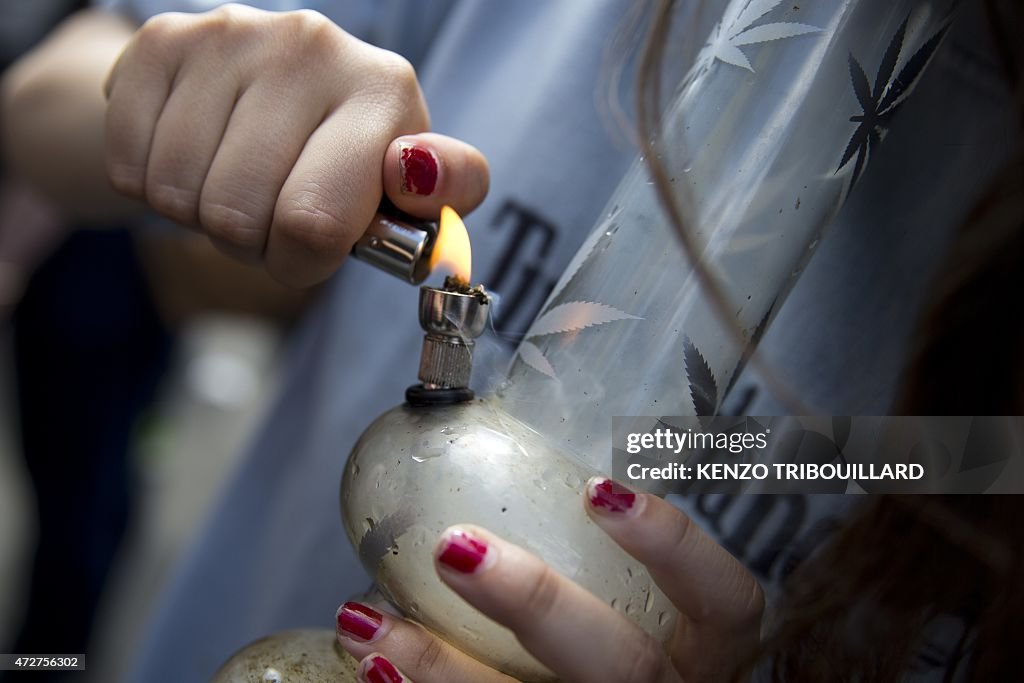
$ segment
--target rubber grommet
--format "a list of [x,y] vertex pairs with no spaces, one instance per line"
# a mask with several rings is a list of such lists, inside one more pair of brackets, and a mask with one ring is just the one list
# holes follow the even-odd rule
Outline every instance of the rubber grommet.
[[474,392],[469,388],[433,389],[427,389],[421,383],[408,387],[405,396],[407,402],[413,407],[448,405],[466,402],[473,400],[475,396]]

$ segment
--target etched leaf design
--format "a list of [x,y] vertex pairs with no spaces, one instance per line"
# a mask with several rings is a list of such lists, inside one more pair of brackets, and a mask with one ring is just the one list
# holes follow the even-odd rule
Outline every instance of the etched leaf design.
[[519,355],[526,364],[532,368],[553,379],[558,379],[554,369],[537,346],[529,341],[524,341],[520,343],[517,351]]
[[881,62],[876,76],[872,98],[873,102],[878,102],[890,80],[901,50],[909,18],[909,14],[904,20],[889,44]]
[[541,317],[534,322],[527,334],[527,338],[531,338],[556,333],[578,330],[619,320],[640,318],[603,304],[583,301],[575,301],[558,305],[544,313]]
[[864,112],[874,108],[874,100],[872,96],[869,82],[866,74],[860,64],[851,52],[848,59],[849,69],[852,84],[856,96]]
[[741,46],[783,39],[820,31],[818,27],[805,24],[788,22],[778,22],[752,28],[737,35],[729,41],[733,46]]
[[736,25],[745,28],[755,22],[780,4],[782,0],[751,0],[737,18]]
[[568,285],[604,235],[612,229],[613,223],[617,217],[620,209],[616,206],[605,221],[600,224],[597,229],[593,230],[577,251],[549,296],[547,301],[553,301],[558,294]]
[[708,364],[691,340],[687,337],[684,341],[684,364],[695,411],[698,416],[712,416],[717,412],[718,394],[717,385],[713,374]]
[[[766,329],[779,299],[776,297],[768,308],[760,321],[753,331],[750,338],[750,343],[751,347],[756,347],[759,343]],[[723,395],[723,398],[731,396],[735,385],[746,363],[746,359],[741,356],[740,360],[738,361]],[[740,412],[733,412],[730,414],[743,414]],[[754,398],[750,395],[749,400]],[[735,404],[735,401],[729,401]]]
[[748,59],[739,47],[783,39],[820,31],[819,27],[793,22],[776,22],[754,27],[751,26],[780,4],[782,0],[751,0],[738,15],[726,16],[715,30],[711,46],[713,58],[728,64],[755,72]]
[[837,174],[849,161],[865,142],[864,138],[868,135],[859,127],[852,136],[845,150],[841,160],[835,172]]
[[909,14],[893,35],[880,61],[873,88],[869,83],[865,71],[851,52],[848,59],[851,83],[862,112],[850,117],[850,122],[858,124],[843,153],[836,173],[843,169],[852,159],[856,157],[847,195],[851,192],[871,154],[879,144],[894,114],[912,88],[948,29],[948,23],[914,53],[896,76],[892,75],[903,49],[906,31],[909,20]]
[[716,58],[726,63],[746,69],[752,72],[755,71],[744,54],[738,47],[726,44],[720,47],[715,54]]
[[931,58],[949,28],[948,24],[943,27],[916,52],[901,70],[879,104],[879,111],[886,111],[898,105],[900,101],[916,83],[918,77]]

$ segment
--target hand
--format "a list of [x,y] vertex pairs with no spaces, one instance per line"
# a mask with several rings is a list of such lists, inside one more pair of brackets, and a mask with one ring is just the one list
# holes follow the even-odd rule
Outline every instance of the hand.
[[325,280],[341,263],[374,215],[384,191],[399,209],[423,217],[436,217],[445,202],[465,213],[481,202],[488,185],[487,163],[476,149],[456,140],[428,133],[428,113],[412,67],[403,58],[356,40],[318,13],[308,11],[273,13],[234,4],[203,14],[161,14],[144,24],[130,41],[107,78],[106,159],[111,183],[122,193],[145,200],[152,208],[179,223],[198,226],[220,249],[244,261],[263,264],[274,278],[291,286],[307,286]]
[[[435,551],[435,566],[442,580],[477,609],[513,631],[523,646],[563,680],[646,682],[729,680],[757,647],[763,606],[763,592],[752,575],[675,507],[653,495],[636,494],[607,479],[596,478],[587,483],[586,508],[593,521],[629,553],[646,566],[652,578],[681,613],[674,636],[666,649],[624,616],[587,591],[553,571],[536,556],[480,528],[467,525],[448,528]],[[414,680],[418,683],[507,682],[513,679],[485,666],[433,635],[420,626],[356,603],[347,603],[338,610],[338,639],[343,648],[361,661],[360,677],[367,682]]]

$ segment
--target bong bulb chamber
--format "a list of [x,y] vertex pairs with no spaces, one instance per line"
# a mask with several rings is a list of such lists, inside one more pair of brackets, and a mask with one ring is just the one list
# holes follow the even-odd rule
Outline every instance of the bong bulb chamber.
[[[614,606],[664,643],[674,629],[676,611],[640,565],[617,546],[588,518],[581,499],[585,481],[598,473],[548,443],[540,434],[504,412],[494,400],[474,399],[466,387],[428,385],[421,365],[422,384],[410,389],[409,401],[383,414],[366,429],[352,450],[341,484],[342,516],[348,537],[383,594],[407,615],[472,656],[507,673],[527,681],[551,680],[554,675],[524,650],[511,632],[474,610],[441,582],[433,567],[433,550],[443,530],[454,524],[477,524],[537,554],[556,570]],[[424,287],[421,293],[421,320],[428,339],[438,332],[432,321],[440,319],[474,321],[469,333],[482,331],[479,312],[470,309],[487,305],[479,299],[456,317],[449,317],[445,307],[470,303],[443,291]],[[448,331],[464,344],[473,337],[454,323]],[[441,341],[424,341],[425,360],[432,347]],[[471,345],[462,358],[471,360]]]

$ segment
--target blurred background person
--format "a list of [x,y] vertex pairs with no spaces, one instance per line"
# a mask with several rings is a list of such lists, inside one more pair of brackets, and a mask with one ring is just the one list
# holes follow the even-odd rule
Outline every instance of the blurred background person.
[[[13,367],[12,410],[8,423],[15,452],[20,452],[31,488],[33,514],[23,527],[35,536],[25,590],[10,590],[10,622],[1,629],[9,637],[0,650],[13,653],[84,653],[89,651],[106,588],[139,506],[138,460],[141,442],[160,420],[154,402],[172,361],[176,332],[214,313],[240,314],[275,325],[289,323],[311,295],[289,291],[256,272],[222,256],[197,235],[147,226],[142,211],[129,205],[112,214],[101,214],[84,205],[55,203],[25,179],[5,172],[0,183],[0,309],[13,334],[8,350]],[[0,6],[0,46],[4,70],[62,20],[90,3],[66,0],[13,0]],[[196,379],[195,393],[224,408],[240,398],[247,404],[262,386],[231,370],[232,357],[188,343],[178,369],[204,363],[208,379]],[[207,325],[198,338],[208,346],[238,334]],[[251,344],[271,351],[277,341],[256,323]],[[12,587],[17,581],[19,555],[9,554]],[[209,458],[220,455],[217,439],[206,438]],[[60,679],[64,674],[32,672],[31,680]],[[238,438],[225,413],[225,433]],[[244,394],[232,398],[232,383]],[[247,321],[234,327],[245,335]],[[140,544],[156,554],[158,546]],[[197,493],[190,504],[204,502]]]

